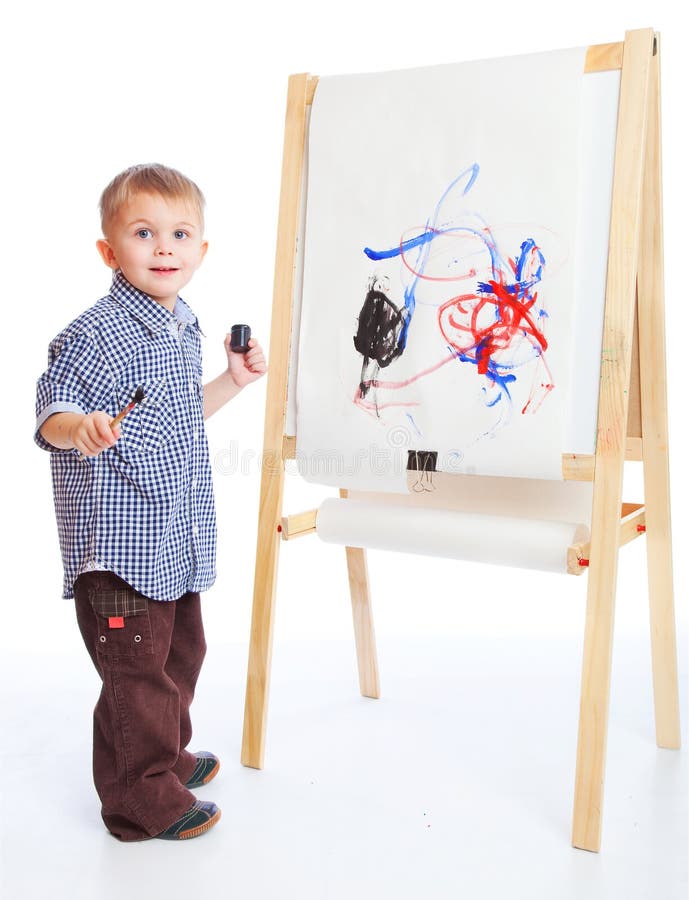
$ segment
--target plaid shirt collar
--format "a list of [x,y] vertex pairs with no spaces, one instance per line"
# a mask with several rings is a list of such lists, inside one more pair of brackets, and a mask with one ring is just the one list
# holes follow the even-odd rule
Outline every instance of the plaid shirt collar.
[[170,326],[170,323],[176,319],[186,325],[192,325],[202,334],[197,318],[187,304],[178,295],[175,308],[173,313],[130,284],[119,268],[114,274],[109,294],[133,316],[155,334]]

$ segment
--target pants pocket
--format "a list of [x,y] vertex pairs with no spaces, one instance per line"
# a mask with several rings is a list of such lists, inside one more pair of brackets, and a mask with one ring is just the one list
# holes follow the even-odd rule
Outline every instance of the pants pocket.
[[89,588],[89,599],[97,620],[97,639],[96,650],[99,655],[110,658],[129,658],[153,654],[154,650],[148,603],[148,598],[123,583],[120,588]]

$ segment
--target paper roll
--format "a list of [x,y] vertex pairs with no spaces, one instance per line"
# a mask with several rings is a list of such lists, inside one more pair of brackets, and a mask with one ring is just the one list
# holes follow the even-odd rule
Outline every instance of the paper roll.
[[570,545],[588,540],[588,528],[580,524],[475,514],[437,509],[414,509],[355,500],[330,498],[317,510],[316,532],[323,541],[354,547],[387,550],[565,573],[567,569],[567,550]]

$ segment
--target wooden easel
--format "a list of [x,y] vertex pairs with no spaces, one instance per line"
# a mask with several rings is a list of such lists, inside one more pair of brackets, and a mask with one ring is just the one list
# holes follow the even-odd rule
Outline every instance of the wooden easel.
[[[590,545],[570,547],[571,571],[579,574],[587,563],[589,569],[572,839],[573,846],[598,852],[600,843],[618,551],[621,545],[645,532],[647,543],[656,732],[658,747],[680,748],[680,733],[671,549],[664,318],[660,129],[659,37],[650,29],[627,32],[624,43],[591,46],[587,55],[585,72],[621,69],[621,76],[598,410],[598,434],[595,456],[563,456],[563,478],[593,481],[593,513]],[[285,435],[293,288],[307,108],[312,102],[318,79],[304,74],[289,78],[275,274],[273,312],[253,607],[241,763],[256,768],[263,768],[278,559],[280,541],[315,531],[315,511],[283,517],[284,462],[295,455],[295,437]],[[361,694],[376,698],[380,692],[365,550],[346,547]],[[624,460],[644,460],[645,504],[621,504]]]

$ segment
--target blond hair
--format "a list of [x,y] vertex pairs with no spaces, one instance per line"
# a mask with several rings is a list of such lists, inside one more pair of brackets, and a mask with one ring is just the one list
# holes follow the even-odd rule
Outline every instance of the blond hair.
[[102,228],[105,236],[107,228],[121,207],[139,193],[157,194],[163,197],[186,201],[197,212],[203,228],[205,199],[201,191],[193,181],[178,171],[160,164],[139,164],[130,167],[119,174],[109,183],[102,193],[99,204]]

